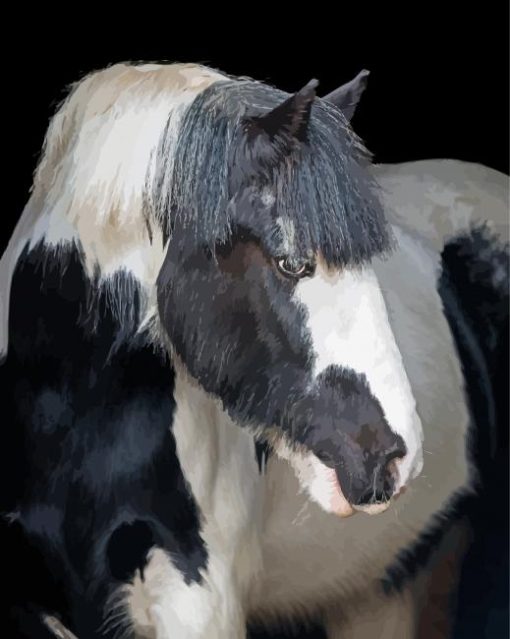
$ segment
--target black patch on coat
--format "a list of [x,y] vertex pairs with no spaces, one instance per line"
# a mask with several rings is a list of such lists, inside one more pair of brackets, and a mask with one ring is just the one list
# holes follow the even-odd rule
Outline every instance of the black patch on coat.
[[255,453],[258,466],[260,474],[264,474],[271,451],[269,444],[266,442],[260,441],[256,439],[255,442]]
[[[497,636],[508,624],[509,580],[509,506],[508,443],[509,405],[508,400],[509,378],[509,245],[504,246],[484,227],[475,228],[468,236],[458,238],[445,247],[443,258],[449,269],[449,281],[445,283],[456,296],[465,325],[451,323],[462,363],[474,426],[470,442],[470,452],[478,470],[477,495],[467,509],[473,539],[463,563],[457,602],[457,611],[453,636],[458,639],[468,636],[487,637]],[[474,335],[479,349],[475,356],[467,357],[473,350],[465,336],[469,329]]]
[[173,397],[173,370],[165,355],[154,348],[145,333],[135,333],[133,320],[140,305],[139,290],[128,275],[119,274],[114,286],[132,295],[122,306],[113,307],[108,293],[86,277],[77,248],[59,254],[40,246],[22,254],[12,279],[8,354],[0,370],[4,415],[1,433],[2,528],[7,542],[0,544],[4,574],[12,609],[37,608],[58,616],[78,637],[111,636],[119,629],[115,622],[104,625],[105,635],[98,630],[105,621],[104,605],[119,586],[133,578],[135,570],[142,569],[151,546],[164,548],[187,582],[201,581],[200,569],[206,565],[207,555],[200,533],[199,513],[181,470],[171,429],[175,403]]
[[137,520],[131,523],[125,523],[119,526],[112,534],[109,539],[106,552],[109,568],[111,573],[114,578],[120,581],[128,581],[137,570],[139,571],[143,581],[144,578],[144,568],[147,561],[147,555],[149,551],[155,544],[152,530],[149,524],[140,520]]
[[497,614],[502,620],[508,612],[508,355],[509,254],[507,246],[503,246],[484,226],[449,242],[442,251],[442,271],[438,284],[446,315],[452,332],[464,375],[466,396],[471,416],[467,452],[474,465],[475,470],[472,481],[476,489],[476,495],[455,494],[448,507],[438,515],[413,546],[400,554],[396,563],[388,569],[387,589],[399,588],[425,565],[434,549],[450,525],[459,519],[467,517],[473,533],[473,541],[463,565],[457,607],[455,637],[482,636]]

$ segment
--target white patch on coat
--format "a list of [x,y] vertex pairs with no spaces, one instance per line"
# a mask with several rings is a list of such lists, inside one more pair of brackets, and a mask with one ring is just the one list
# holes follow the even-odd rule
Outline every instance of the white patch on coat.
[[396,492],[421,471],[422,462],[422,432],[414,398],[399,350],[390,326],[384,300],[374,271],[367,267],[358,270],[330,271],[319,261],[314,276],[302,279],[296,286],[295,297],[307,310],[307,327],[312,341],[315,358],[314,365],[315,377],[331,365],[349,369],[366,377],[370,391],[380,403],[390,428],[402,437],[406,445],[408,453],[402,460],[398,460],[399,480],[395,488]]
[[221,557],[211,556],[209,565],[201,583],[194,582],[187,584],[179,570],[175,567],[170,557],[160,548],[152,550],[144,571],[144,581],[137,575],[128,590],[127,599],[132,620],[132,625],[138,636],[147,634],[151,629],[156,639],[170,637],[177,639],[222,639],[226,637],[242,637],[244,633],[245,621],[235,589],[235,582],[230,573],[225,570]]
[[262,190],[261,197],[261,201],[264,206],[269,208],[270,207],[274,204],[276,199],[274,193],[269,188],[265,188]]
[[49,247],[61,250],[74,242],[82,250],[87,271],[91,277],[98,268],[104,279],[121,270],[131,273],[146,290],[147,297],[153,302],[155,282],[165,255],[162,233],[155,217],[156,203],[152,201],[152,189],[158,145],[165,129],[168,137],[166,161],[171,163],[183,114],[196,95],[213,83],[224,78],[221,74],[198,65],[141,65],[119,64],[89,75],[76,84],[51,121],[45,139],[42,156],[35,175],[32,193],[0,263],[0,354],[7,351],[8,304],[12,275],[20,255],[27,243],[31,248],[41,241]]
[[186,584],[181,574],[162,551],[154,552],[144,572],[145,580],[136,579],[129,598],[131,613],[135,620],[135,626],[141,628],[150,620],[159,628],[157,637],[216,638],[244,636],[246,624],[244,606],[250,585],[256,578],[261,569],[260,543],[264,481],[258,470],[253,435],[245,429],[233,423],[222,409],[219,401],[209,395],[191,379],[177,359],[175,363],[176,375],[174,393],[176,404],[172,430],[182,471],[202,515],[201,536],[205,543],[208,555],[207,566],[201,571],[203,583]]
[[306,490],[309,496],[327,512],[331,512],[341,517],[348,517],[354,513],[353,507],[349,503],[343,494],[342,490],[337,478],[335,470],[328,467],[317,458],[313,453],[306,451],[298,451],[289,446],[282,440],[277,443],[274,448],[279,457],[288,461],[294,470],[299,481],[302,490]]

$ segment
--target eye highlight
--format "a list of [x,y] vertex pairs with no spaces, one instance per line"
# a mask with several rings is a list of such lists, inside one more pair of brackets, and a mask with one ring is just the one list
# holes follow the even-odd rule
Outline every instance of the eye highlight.
[[278,271],[287,278],[300,279],[304,277],[309,276],[315,271],[315,264],[311,261],[305,261],[293,260],[288,257],[275,258],[275,261]]

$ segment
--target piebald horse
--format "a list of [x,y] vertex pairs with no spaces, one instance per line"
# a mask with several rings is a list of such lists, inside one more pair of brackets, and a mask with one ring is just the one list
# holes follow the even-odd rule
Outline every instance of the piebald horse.
[[[0,264],[2,381],[8,418],[3,425],[3,562],[12,622],[24,636],[237,638],[245,636],[247,619],[321,615],[329,637],[414,636],[416,621],[410,588],[386,596],[379,584],[400,551],[409,547],[456,499],[475,490],[478,475],[465,446],[471,414],[459,352],[455,281],[445,261],[445,247],[457,241],[475,258],[485,250],[486,288],[499,300],[505,287],[505,250],[496,247],[495,233],[506,234],[506,180],[495,171],[455,162],[434,162],[377,168],[348,123],[366,81],[366,72],[325,98],[316,97],[314,80],[292,96],[251,79],[233,78],[200,65],[117,65],[88,76],[75,85],[50,124],[30,197]],[[490,399],[489,351],[468,330],[468,357],[473,352]],[[487,399],[487,439],[495,408]],[[471,225],[485,221],[492,227],[470,231]]]

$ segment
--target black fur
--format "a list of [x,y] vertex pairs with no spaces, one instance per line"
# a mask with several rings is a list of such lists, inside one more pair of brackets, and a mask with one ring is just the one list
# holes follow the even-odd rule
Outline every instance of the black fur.
[[397,563],[390,567],[384,584],[387,589],[399,588],[427,563],[432,552],[449,527],[460,518],[467,518],[472,531],[473,540],[463,566],[457,609],[454,637],[489,636],[486,632],[498,618],[503,621],[508,610],[508,467],[508,350],[509,258],[508,247],[503,245],[484,228],[480,227],[449,242],[442,251],[442,270],[438,286],[460,359],[465,381],[465,391],[471,416],[467,453],[472,461],[474,470],[472,481],[477,493],[455,495],[446,509],[438,514],[413,546],[399,555]]
[[298,620],[274,622],[274,620],[263,623],[258,622],[249,624],[248,629],[248,635],[249,639],[328,639],[324,625],[319,616],[317,618],[309,619],[305,621]]
[[256,458],[260,473],[263,474],[265,471],[266,466],[271,453],[270,447],[267,442],[255,440],[255,452]]
[[[289,110],[296,107],[287,93],[257,82],[236,80],[215,83],[198,95],[184,116],[175,154],[170,163],[168,144],[175,141],[164,134],[158,155],[157,174],[152,201],[156,202],[156,213],[169,236],[174,225],[185,227],[197,246],[207,245],[213,252],[217,242],[228,242],[239,224],[256,224],[257,237],[271,237],[276,218],[290,219],[295,226],[298,249],[304,254],[320,252],[328,263],[340,266],[358,264],[391,247],[389,231],[374,181],[366,169],[368,154],[347,124],[339,110],[319,98],[313,102],[309,119],[306,123],[306,141],[289,148],[288,142],[282,145],[275,131],[271,136],[261,127],[254,136],[253,122],[281,108],[286,99]],[[260,195],[265,188],[276,197],[270,208],[260,203]]]
[[[473,538],[463,565],[458,598],[454,638],[459,639],[467,636],[492,637],[508,627],[509,509],[508,443],[509,333],[509,256],[508,245],[504,245],[484,227],[474,228],[470,234],[450,242],[443,251],[444,273],[440,288],[458,300],[457,317],[446,309],[461,359],[472,416],[472,432],[470,440],[470,454],[477,468],[477,497],[465,505],[464,511],[469,519]],[[457,320],[459,314],[464,318],[461,323]],[[473,337],[478,347],[472,347]]]
[[[108,626],[106,604],[121,584],[132,579],[137,569],[142,571],[150,548],[157,546],[163,548],[187,581],[201,581],[200,569],[206,565],[207,554],[199,532],[199,515],[180,468],[171,431],[174,408],[172,368],[166,358],[149,343],[146,334],[134,334],[132,318],[139,303],[139,292],[127,276],[119,275],[116,285],[129,287],[133,293],[129,306],[116,309],[97,281],[90,281],[85,275],[78,249],[57,256],[40,246],[21,256],[12,281],[8,354],[0,372],[8,418],[3,421],[1,446],[2,526],[5,539],[1,545],[3,573],[16,623],[23,616],[15,611],[43,610],[56,615],[79,637],[110,636],[119,628],[115,622]],[[101,626],[109,631],[99,635]]]

